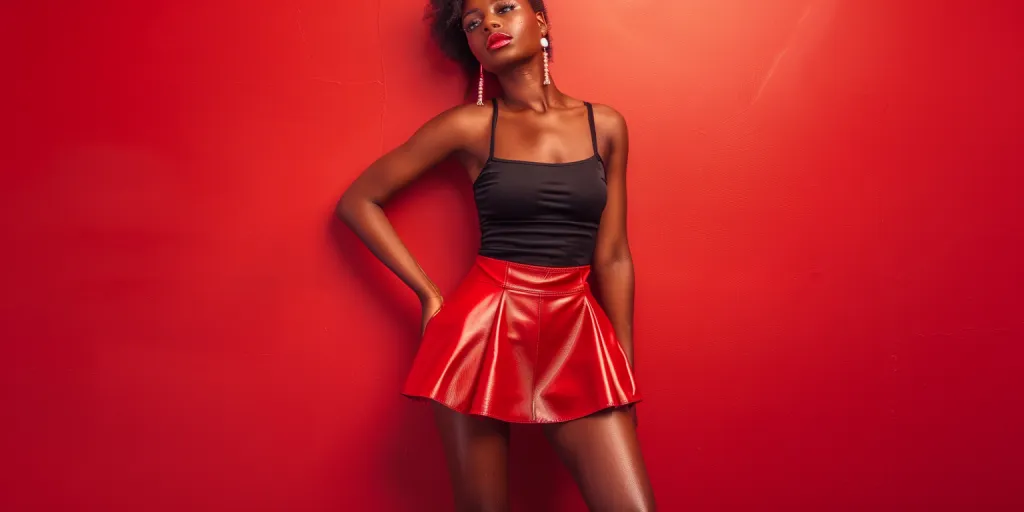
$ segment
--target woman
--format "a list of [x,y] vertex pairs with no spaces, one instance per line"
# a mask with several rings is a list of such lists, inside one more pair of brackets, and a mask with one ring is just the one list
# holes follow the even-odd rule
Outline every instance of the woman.
[[[573,475],[590,509],[620,512],[654,510],[654,500],[636,436],[633,404],[640,400],[633,377],[632,317],[634,272],[626,235],[626,167],[628,143],[625,119],[610,107],[583,102],[563,94],[550,79],[548,22],[543,0],[433,0],[432,28],[445,53],[479,74],[478,102],[444,112],[421,127],[407,142],[376,161],[351,185],[339,202],[338,213],[379,259],[416,292],[422,303],[422,342],[402,392],[407,396],[431,401],[442,437],[459,510],[508,510],[507,465],[509,422],[542,424],[546,434]],[[475,266],[447,302],[401,242],[379,206],[397,191],[449,155],[455,155],[468,170],[479,214],[482,243]],[[487,103],[483,100],[484,70],[496,76],[504,93]],[[592,269],[603,309],[597,303],[587,280]]]

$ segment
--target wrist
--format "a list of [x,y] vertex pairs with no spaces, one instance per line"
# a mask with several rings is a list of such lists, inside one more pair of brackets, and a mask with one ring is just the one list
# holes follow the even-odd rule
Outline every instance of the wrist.
[[628,363],[631,369],[635,370],[634,351],[634,347],[631,338],[627,338],[620,342]]

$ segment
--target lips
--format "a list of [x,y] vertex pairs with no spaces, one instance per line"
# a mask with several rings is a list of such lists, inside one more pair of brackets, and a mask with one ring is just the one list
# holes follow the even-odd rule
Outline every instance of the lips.
[[493,51],[501,48],[511,43],[512,41],[512,36],[504,33],[496,32],[490,35],[487,40],[487,50]]

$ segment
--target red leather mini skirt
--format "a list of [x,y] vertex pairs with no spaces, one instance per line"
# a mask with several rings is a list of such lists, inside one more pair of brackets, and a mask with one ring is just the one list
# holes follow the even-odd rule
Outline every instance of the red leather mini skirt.
[[572,420],[609,408],[640,401],[631,368],[606,315],[596,302],[587,283],[590,267],[551,268],[520,264],[479,256],[473,268],[428,324],[402,393],[408,397],[434,400],[456,411],[518,423],[548,423]]

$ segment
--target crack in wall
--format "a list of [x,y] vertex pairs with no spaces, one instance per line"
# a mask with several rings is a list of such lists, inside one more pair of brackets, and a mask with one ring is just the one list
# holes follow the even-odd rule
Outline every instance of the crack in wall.
[[301,8],[296,7],[296,20],[299,31],[300,40],[306,49],[306,56],[308,61],[312,62],[313,59],[312,46],[308,41],[302,20],[302,13]]
[[762,80],[755,94],[749,104],[749,106],[753,106],[760,98],[784,58],[797,39],[797,37],[809,15],[819,6],[820,2],[815,2],[810,4],[805,8],[804,12],[790,33],[784,48],[775,56],[772,64]]
[[[309,77],[310,80],[340,86],[376,84],[381,85],[381,108],[379,124],[379,151],[383,156],[385,145],[385,126],[387,111],[388,92],[387,87],[387,78],[382,40],[382,29],[381,22],[382,0],[378,0],[376,9],[377,39],[376,44],[380,54],[380,78],[376,80],[350,81],[343,81],[315,76]],[[303,14],[300,7],[295,6],[296,20],[300,39],[306,50],[306,57],[311,63],[313,60],[313,48],[308,39],[302,19]]]
[[358,85],[366,85],[373,84],[382,85],[382,81],[378,80],[352,81],[344,81],[336,80],[320,77],[309,77],[310,80],[341,86]]

